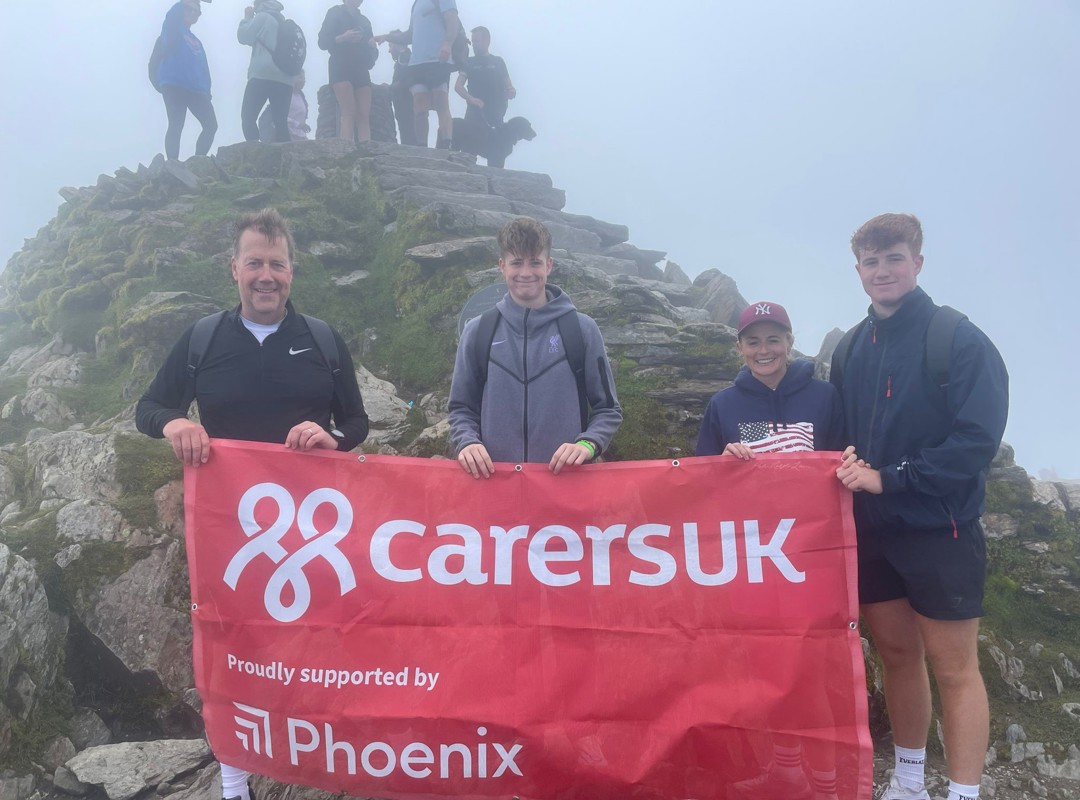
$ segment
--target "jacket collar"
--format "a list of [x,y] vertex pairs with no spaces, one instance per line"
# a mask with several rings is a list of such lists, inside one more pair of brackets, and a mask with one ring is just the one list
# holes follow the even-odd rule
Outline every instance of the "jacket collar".
[[[286,300],[286,315],[281,321],[279,330],[288,328],[295,324],[295,322],[299,315],[295,311],[291,300]],[[238,303],[232,310],[228,312],[227,316],[231,323],[239,325],[243,324],[241,318],[241,307]]]
[[878,326],[885,330],[897,330],[905,328],[914,323],[934,306],[932,299],[921,287],[917,286],[903,298],[900,306],[895,313],[886,318],[880,318],[875,314],[872,304],[868,310],[868,314],[871,324]]

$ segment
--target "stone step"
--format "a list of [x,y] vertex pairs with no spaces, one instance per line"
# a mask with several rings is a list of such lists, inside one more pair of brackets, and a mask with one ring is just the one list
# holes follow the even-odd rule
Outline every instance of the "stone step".
[[597,234],[604,246],[612,246],[626,242],[629,237],[629,229],[625,226],[601,221],[589,216],[574,214],[563,211],[557,211],[524,201],[510,201],[512,213],[532,217],[545,223],[555,222],[590,231]]
[[532,181],[512,177],[492,176],[489,180],[489,193],[500,195],[512,201],[521,201],[557,211],[562,209],[566,202],[565,191],[557,188],[545,188]]
[[439,189],[450,192],[461,192],[471,194],[489,194],[488,179],[482,176],[465,173],[455,173],[435,170],[400,167],[389,167],[376,170],[377,183],[382,190],[387,192],[407,186],[415,186]]
[[[493,211],[478,210],[462,204],[450,202],[437,202],[429,205],[426,210],[433,215],[436,227],[443,232],[460,235],[481,233],[495,235],[508,222],[515,218],[515,214]],[[599,237],[594,233],[558,223],[548,223],[547,226],[552,236],[553,248],[559,248],[578,253],[599,253],[602,247]]]
[[435,188],[409,185],[400,187],[386,193],[387,198],[396,206],[406,203],[418,209],[423,210],[436,203],[453,203],[479,210],[513,213],[512,203],[504,198],[496,195],[458,192]]
[[445,265],[463,263],[478,266],[487,264],[494,265],[500,257],[495,236],[482,236],[448,240],[410,248],[405,255],[422,264],[441,264]]

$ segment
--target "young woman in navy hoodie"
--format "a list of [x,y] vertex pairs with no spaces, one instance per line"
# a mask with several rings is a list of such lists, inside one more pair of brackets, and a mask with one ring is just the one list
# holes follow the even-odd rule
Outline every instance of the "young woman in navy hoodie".
[[831,383],[813,378],[814,364],[806,360],[790,360],[794,339],[787,311],[777,303],[761,302],[749,305],[739,317],[737,349],[746,362],[732,385],[713,396],[707,406],[697,442],[696,455],[733,455],[744,460],[754,459],[756,453],[792,452],[843,449],[843,417],[839,394]]
[[[831,383],[813,378],[814,364],[806,360],[790,360],[794,339],[787,311],[776,303],[762,302],[749,305],[739,317],[737,348],[745,363],[731,386],[715,394],[707,405],[696,449],[696,455],[731,455],[750,462],[759,453],[803,452],[817,450],[843,450],[843,411],[838,391]],[[834,750],[825,742],[802,744],[797,736],[777,733],[772,742],[772,760],[761,774],[738,783],[733,787],[741,798],[803,798],[815,800],[837,800],[837,779]]]

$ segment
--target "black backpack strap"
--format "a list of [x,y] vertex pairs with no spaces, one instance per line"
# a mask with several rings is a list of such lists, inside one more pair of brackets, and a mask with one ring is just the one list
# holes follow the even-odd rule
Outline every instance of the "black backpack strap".
[[477,329],[473,339],[473,360],[474,376],[481,390],[486,383],[490,356],[490,351],[500,314],[496,306],[484,311],[476,323]]
[[343,390],[341,379],[341,361],[337,342],[332,329],[328,323],[319,318],[304,314],[299,315],[305,321],[314,341],[324,360],[330,369],[333,381],[333,394],[340,408],[345,409]]
[[340,356],[336,340],[329,324],[318,318],[304,314],[300,314],[306,323],[315,343],[329,367],[336,382],[341,372],[340,363]]
[[589,404],[586,390],[585,371],[585,346],[579,318],[576,310],[572,310],[557,318],[556,321],[568,362],[574,374],[577,387],[579,410],[582,431],[587,430],[589,415]]
[[193,327],[188,346],[186,370],[187,375],[184,393],[179,410],[187,412],[196,395],[196,375],[201,362],[207,352],[220,324],[224,321],[227,311],[220,311],[206,316],[198,320]]
[[926,355],[927,371],[941,390],[945,391],[949,383],[949,371],[953,341],[959,323],[968,318],[965,314],[949,306],[940,306],[935,311],[927,328]]
[[864,319],[845,333],[835,347],[831,357],[830,366],[830,381],[839,391],[842,387],[844,371],[855,341],[862,330],[868,323],[868,319]]

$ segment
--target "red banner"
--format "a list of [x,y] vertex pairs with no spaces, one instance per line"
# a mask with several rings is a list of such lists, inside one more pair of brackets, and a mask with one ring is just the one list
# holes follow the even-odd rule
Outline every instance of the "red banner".
[[872,760],[857,613],[855,545],[849,495],[834,477],[838,454],[761,455],[751,464],[721,457],[586,466],[553,477],[543,465],[500,465],[492,480],[474,480],[449,461],[328,453],[295,454],[275,445],[215,441],[209,463],[185,473],[187,536],[192,591],[195,672],[211,746],[220,760],[277,779],[365,797],[551,798],[771,798],[782,784],[788,797],[802,797],[811,780],[836,773],[838,798],[870,796]]

